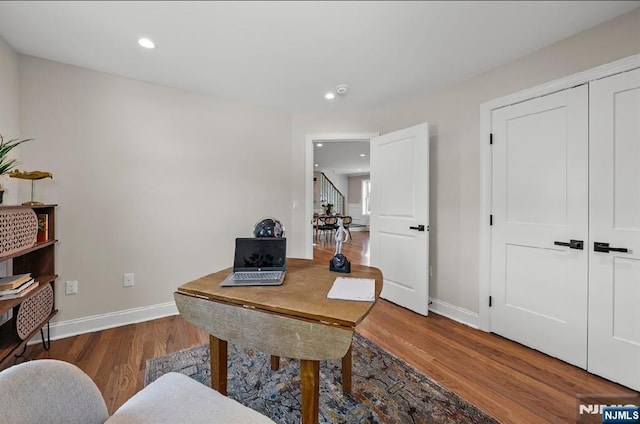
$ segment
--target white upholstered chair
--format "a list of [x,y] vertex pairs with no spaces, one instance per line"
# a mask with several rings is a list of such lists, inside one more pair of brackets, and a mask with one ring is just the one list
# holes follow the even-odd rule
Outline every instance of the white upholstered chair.
[[170,373],[164,375],[137,393],[109,417],[106,405],[99,390],[91,378],[76,366],[62,361],[42,359],[22,363],[3,370],[0,375],[0,423],[7,424],[169,424],[187,423],[191,424],[208,423],[241,424],[253,423],[260,424],[275,424],[272,420],[253,410],[182,374]]

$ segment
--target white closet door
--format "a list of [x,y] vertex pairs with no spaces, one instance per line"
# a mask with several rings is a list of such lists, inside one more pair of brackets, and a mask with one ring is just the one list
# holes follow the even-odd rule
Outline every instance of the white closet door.
[[491,331],[583,368],[587,366],[587,251],[578,249],[578,242],[571,247],[556,244],[579,240],[587,247],[588,227],[588,89],[585,85],[496,110],[492,114],[493,150],[491,297]]
[[[640,70],[635,70],[590,83],[590,146],[590,235],[592,242],[589,248],[590,279],[589,284],[589,333],[588,370],[592,372],[640,391]],[[608,243],[609,247],[628,251],[600,249],[605,251],[595,251],[594,242]]]

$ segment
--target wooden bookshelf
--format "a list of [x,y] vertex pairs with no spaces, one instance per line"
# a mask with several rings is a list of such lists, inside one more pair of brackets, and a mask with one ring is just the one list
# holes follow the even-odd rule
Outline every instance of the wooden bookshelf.
[[[57,312],[55,305],[55,296],[52,308],[40,325],[32,330],[24,339],[20,338],[16,329],[16,320],[20,306],[24,301],[36,295],[50,285],[55,294],[55,281],[57,277],[55,270],[55,245],[58,241],[55,237],[55,209],[57,205],[43,205],[39,206],[28,206],[38,215],[47,214],[47,222],[46,240],[36,243],[32,246],[0,258],[0,262],[10,262],[13,275],[28,273],[35,279],[38,287],[21,297],[7,300],[0,300],[0,316],[10,310],[12,311],[12,318],[0,326],[0,368],[9,363],[9,361],[19,356],[26,343],[42,329]],[[0,206],[0,210],[20,208],[25,206]]]

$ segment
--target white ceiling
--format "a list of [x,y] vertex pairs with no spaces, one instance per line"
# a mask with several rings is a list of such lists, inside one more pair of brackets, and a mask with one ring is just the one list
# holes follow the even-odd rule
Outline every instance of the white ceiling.
[[370,160],[369,156],[370,148],[369,142],[365,141],[326,141],[321,143],[323,145],[318,148],[318,143],[314,143],[314,170],[324,172],[330,171],[339,175],[349,175],[366,174],[370,172]]
[[[100,71],[295,113],[330,113],[373,109],[411,100],[506,63],[640,6],[640,1],[359,1],[285,2],[89,1],[0,1],[0,36],[18,52]],[[332,142],[315,149],[314,160],[318,170],[329,170],[337,174],[357,174],[369,171],[369,157],[359,157],[360,150],[368,150],[368,143]],[[348,95],[329,101],[323,95],[343,82],[351,86]],[[155,50],[145,50],[136,44],[139,37],[149,37],[158,44]]]
[[[189,2],[123,1],[109,2],[1,1],[0,6],[0,36],[19,52],[100,71],[295,113],[360,111],[407,101],[496,67],[640,6],[640,1],[515,1],[337,2]],[[327,102],[322,95],[342,82],[352,87],[347,95]],[[151,51],[140,48],[136,40],[143,35],[152,38],[158,47]]]

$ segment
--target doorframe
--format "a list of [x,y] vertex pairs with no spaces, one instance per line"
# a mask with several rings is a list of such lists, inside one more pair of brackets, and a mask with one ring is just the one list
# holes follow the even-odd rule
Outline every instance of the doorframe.
[[306,135],[305,150],[305,227],[304,236],[305,234],[305,257],[310,259],[313,258],[313,229],[311,224],[311,220],[313,215],[313,176],[314,166],[313,161],[314,155],[313,142],[360,142],[365,141],[370,142],[371,139],[380,135],[379,132],[368,132],[370,133],[324,134]]
[[635,69],[640,67],[640,53],[629,57],[574,74],[546,83],[485,102],[480,105],[480,210],[479,283],[479,312],[478,328],[487,332],[491,331],[489,299],[491,292],[491,231],[489,223],[489,216],[492,212],[492,153],[489,138],[492,131],[491,124],[492,111],[501,108],[588,83],[592,81]]

